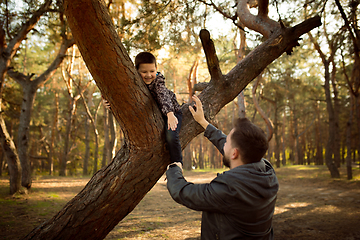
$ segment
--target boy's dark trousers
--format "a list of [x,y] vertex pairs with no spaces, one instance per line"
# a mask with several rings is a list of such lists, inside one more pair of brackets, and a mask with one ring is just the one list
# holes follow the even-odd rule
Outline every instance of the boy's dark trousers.
[[171,162],[181,162],[181,164],[183,164],[182,157],[182,151],[179,137],[179,133],[181,128],[182,120],[182,114],[181,110],[178,111],[174,113],[174,114],[178,120],[178,124],[176,130],[174,131],[170,130],[172,129],[167,129],[168,128],[167,117],[165,127],[166,127],[166,138],[170,155],[170,158]]

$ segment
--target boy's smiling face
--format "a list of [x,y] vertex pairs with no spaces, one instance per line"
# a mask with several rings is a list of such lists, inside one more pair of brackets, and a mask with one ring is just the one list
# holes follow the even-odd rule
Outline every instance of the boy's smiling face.
[[154,63],[143,63],[139,65],[138,72],[142,78],[143,80],[146,84],[150,84],[153,80],[155,80],[157,72],[156,64]]

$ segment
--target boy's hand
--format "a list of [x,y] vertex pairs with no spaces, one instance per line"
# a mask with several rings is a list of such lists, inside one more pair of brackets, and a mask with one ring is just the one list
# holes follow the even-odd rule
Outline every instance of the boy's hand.
[[173,112],[169,112],[167,115],[168,121],[168,130],[171,129],[173,131],[175,131],[177,127],[178,121],[178,120],[174,114]]
[[110,109],[110,103],[102,96],[103,103],[107,109]]
[[189,106],[189,109],[191,113],[193,116],[194,120],[200,124],[205,130],[209,124],[209,123],[205,118],[201,101],[200,100],[196,95],[192,96],[192,97],[195,102],[196,110],[191,106]]

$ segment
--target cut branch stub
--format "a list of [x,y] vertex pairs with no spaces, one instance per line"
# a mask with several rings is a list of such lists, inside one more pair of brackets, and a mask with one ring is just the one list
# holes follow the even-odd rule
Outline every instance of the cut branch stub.
[[218,59],[216,53],[215,47],[213,42],[211,38],[210,39],[210,34],[206,29],[202,29],[200,32],[200,36],[203,47],[206,57],[208,67],[210,75],[211,75],[211,79],[219,80],[222,79],[223,75],[220,68]]

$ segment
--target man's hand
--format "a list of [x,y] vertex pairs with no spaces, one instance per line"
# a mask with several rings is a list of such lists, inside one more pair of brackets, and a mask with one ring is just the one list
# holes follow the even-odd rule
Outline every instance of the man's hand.
[[200,124],[205,130],[209,124],[209,123],[205,118],[201,101],[200,100],[197,96],[193,95],[192,98],[195,102],[196,110],[191,106],[189,106],[189,109],[191,113],[193,116],[194,120]]
[[171,129],[173,131],[175,131],[177,127],[178,121],[178,120],[174,114],[173,112],[169,112],[167,115],[168,121],[167,120],[168,124],[168,130]]
[[168,171],[171,165],[176,165],[181,168],[182,171],[183,169],[182,164],[179,162],[174,162],[170,164],[169,164],[167,168]]

